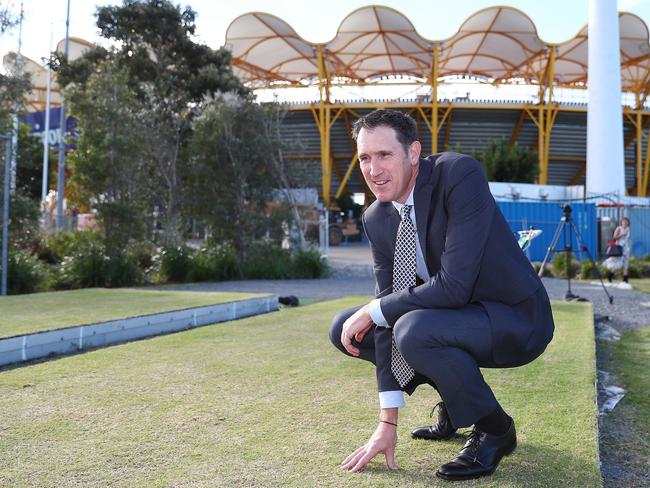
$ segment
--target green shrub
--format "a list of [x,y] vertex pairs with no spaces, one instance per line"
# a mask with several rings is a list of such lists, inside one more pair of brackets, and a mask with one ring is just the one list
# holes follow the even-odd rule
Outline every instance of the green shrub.
[[67,256],[71,256],[76,253],[84,250],[93,246],[102,245],[102,237],[97,231],[72,231],[70,232],[58,232],[49,238],[39,253],[39,258],[51,263],[59,263]]
[[48,278],[47,271],[44,264],[36,257],[24,251],[16,251],[8,256],[7,271],[7,292],[12,295],[17,294],[21,294],[32,293],[46,290],[48,285]]
[[106,285],[105,266],[106,257],[104,248],[100,245],[94,244],[77,251],[64,259],[61,265],[62,269],[62,281],[73,288],[102,287]]
[[158,250],[155,244],[151,242],[134,241],[130,241],[126,248],[126,254],[134,259],[141,270],[146,271],[154,265],[154,258]]
[[251,248],[248,258],[244,264],[243,268],[245,277],[251,279],[286,279],[290,277],[292,272],[292,265],[290,252],[276,245],[262,242],[254,244]]
[[[542,274],[542,277],[552,277],[554,276],[551,270],[551,265],[547,263],[544,270]],[[541,262],[537,261],[536,261],[532,263],[532,264],[535,271],[538,275],[541,267]]]
[[632,260],[630,260],[628,264],[628,277],[631,278],[640,278],[641,276],[640,269],[636,261]]
[[105,286],[110,287],[120,287],[137,285],[143,283],[144,279],[144,273],[140,268],[135,257],[128,255],[118,255],[105,258],[104,263],[104,274]]
[[327,264],[321,260],[319,252],[315,250],[298,251],[293,257],[290,252],[271,243],[260,242],[252,246],[250,254],[244,265],[244,277],[251,279],[277,279],[318,278],[325,275],[327,271]]
[[236,278],[239,274],[239,268],[235,251],[231,245],[225,244],[214,247],[201,249],[193,258],[191,262],[191,267],[188,276],[188,281],[221,281]]
[[[552,261],[552,265],[553,273],[555,277],[567,278],[566,267],[566,260],[567,254],[564,252],[560,252],[555,255]],[[570,277],[572,278],[576,277],[578,272],[580,269],[580,264],[572,254],[569,269]]]
[[297,252],[292,258],[292,278],[305,278],[309,279],[322,277],[327,273],[328,269],[327,263],[321,259],[320,252],[314,249],[303,251]]
[[650,277],[650,262],[647,256],[640,258],[630,258],[630,274],[633,266],[638,276],[632,276],[632,274],[628,275],[631,277],[647,278]]
[[186,279],[191,268],[192,254],[190,249],[184,246],[180,246],[175,248],[170,248],[164,249],[161,253],[161,273],[162,277],[165,281],[178,282],[184,282]]

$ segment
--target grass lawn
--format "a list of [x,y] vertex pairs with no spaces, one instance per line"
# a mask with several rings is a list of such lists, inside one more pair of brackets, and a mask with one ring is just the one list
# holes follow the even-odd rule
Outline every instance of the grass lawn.
[[41,331],[141,315],[220,303],[244,299],[262,295],[238,293],[155,291],[132,289],[113,289],[92,288],[86,289],[0,297],[0,338]]
[[650,278],[641,278],[637,279],[631,279],[629,280],[631,285],[638,291],[639,291],[650,294]]
[[642,441],[636,444],[638,449],[645,451],[645,457],[648,464],[648,472],[650,472],[650,417],[650,377],[647,372],[650,364],[650,327],[625,332],[620,341],[614,345],[614,358],[618,364],[618,374],[626,390],[626,394],[620,406],[627,404],[631,405],[638,428],[638,438]]
[[[436,467],[452,458],[464,443],[464,436],[437,443],[411,440],[410,429],[429,422],[428,413],[438,399],[433,388],[418,389],[401,412],[396,460],[401,470],[391,473],[379,459],[358,475],[340,471],[339,462],[368,438],[376,425],[378,404],[373,366],[344,356],[330,344],[326,334],[333,314],[367,299],[359,297],[316,304],[126,344],[0,372],[0,486],[61,486],[248,487],[289,486],[410,487],[451,486],[435,477]],[[556,337],[543,356],[526,367],[507,370],[485,370],[486,378],[509,413],[517,420],[519,446],[513,455],[505,458],[495,475],[486,480],[466,483],[462,486],[518,487],[601,487],[597,458],[594,342],[590,303],[555,303]]]

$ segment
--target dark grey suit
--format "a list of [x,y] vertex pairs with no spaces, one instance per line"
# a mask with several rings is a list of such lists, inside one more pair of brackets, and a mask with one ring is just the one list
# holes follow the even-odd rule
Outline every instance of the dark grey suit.
[[[430,278],[427,282],[396,293],[392,292],[393,255],[400,218],[392,203],[374,202],[364,213],[364,227],[371,244],[376,282],[376,295],[381,298],[381,309],[391,329],[374,327],[359,345],[362,358],[376,363],[379,391],[400,390],[390,370],[390,342],[393,332],[398,348],[418,375],[403,389],[410,395],[420,383],[430,383],[439,390],[455,428],[470,425],[496,408],[497,402],[482,376],[479,367],[512,367],[526,364],[540,355],[552,338],[554,327],[548,296],[539,278],[519,247],[510,228],[494,201],[479,163],[472,158],[461,154],[446,152],[421,159],[414,192],[417,232]],[[340,341],[342,324],[356,309],[341,313],[335,318],[330,334],[332,342],[345,353]]]

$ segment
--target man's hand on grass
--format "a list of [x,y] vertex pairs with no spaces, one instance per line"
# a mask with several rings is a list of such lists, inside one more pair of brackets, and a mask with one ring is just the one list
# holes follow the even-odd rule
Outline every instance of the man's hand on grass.
[[397,441],[397,430],[395,426],[384,423],[380,423],[367,443],[357,449],[344,460],[341,465],[342,469],[352,472],[357,472],[364,468],[377,454],[384,453],[387,465],[389,469],[394,470],[398,469],[394,459],[394,454]]
[[358,357],[360,352],[358,348],[351,343],[353,337],[358,343],[362,341],[368,331],[369,331],[373,324],[372,318],[369,313],[369,305],[367,304],[361,308],[346,320],[342,327],[341,342],[345,349],[353,356]]

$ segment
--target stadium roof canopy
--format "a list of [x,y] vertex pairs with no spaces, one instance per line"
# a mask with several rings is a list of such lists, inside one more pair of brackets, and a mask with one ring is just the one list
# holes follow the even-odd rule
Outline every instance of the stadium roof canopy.
[[[588,70],[588,26],[583,27],[574,38],[558,44],[547,43],[539,38],[535,24],[525,13],[510,7],[493,7],[478,11],[467,19],[453,36],[442,40],[428,40],[417,32],[408,18],[396,10],[381,5],[359,8],[343,19],[334,38],[322,44],[309,42],[300,37],[292,27],[282,20],[267,13],[255,12],[242,15],[231,23],[226,34],[226,45],[233,53],[235,74],[253,87],[290,86],[308,85],[326,78],[329,84],[371,83],[391,75],[409,76],[424,84],[431,84],[433,75],[439,80],[449,76],[465,75],[476,76],[492,83],[507,83],[548,85],[551,79],[556,87],[582,87],[586,85]],[[619,13],[622,90],[636,93],[645,99],[650,77],[650,48],[648,27],[640,17],[629,13]]]

